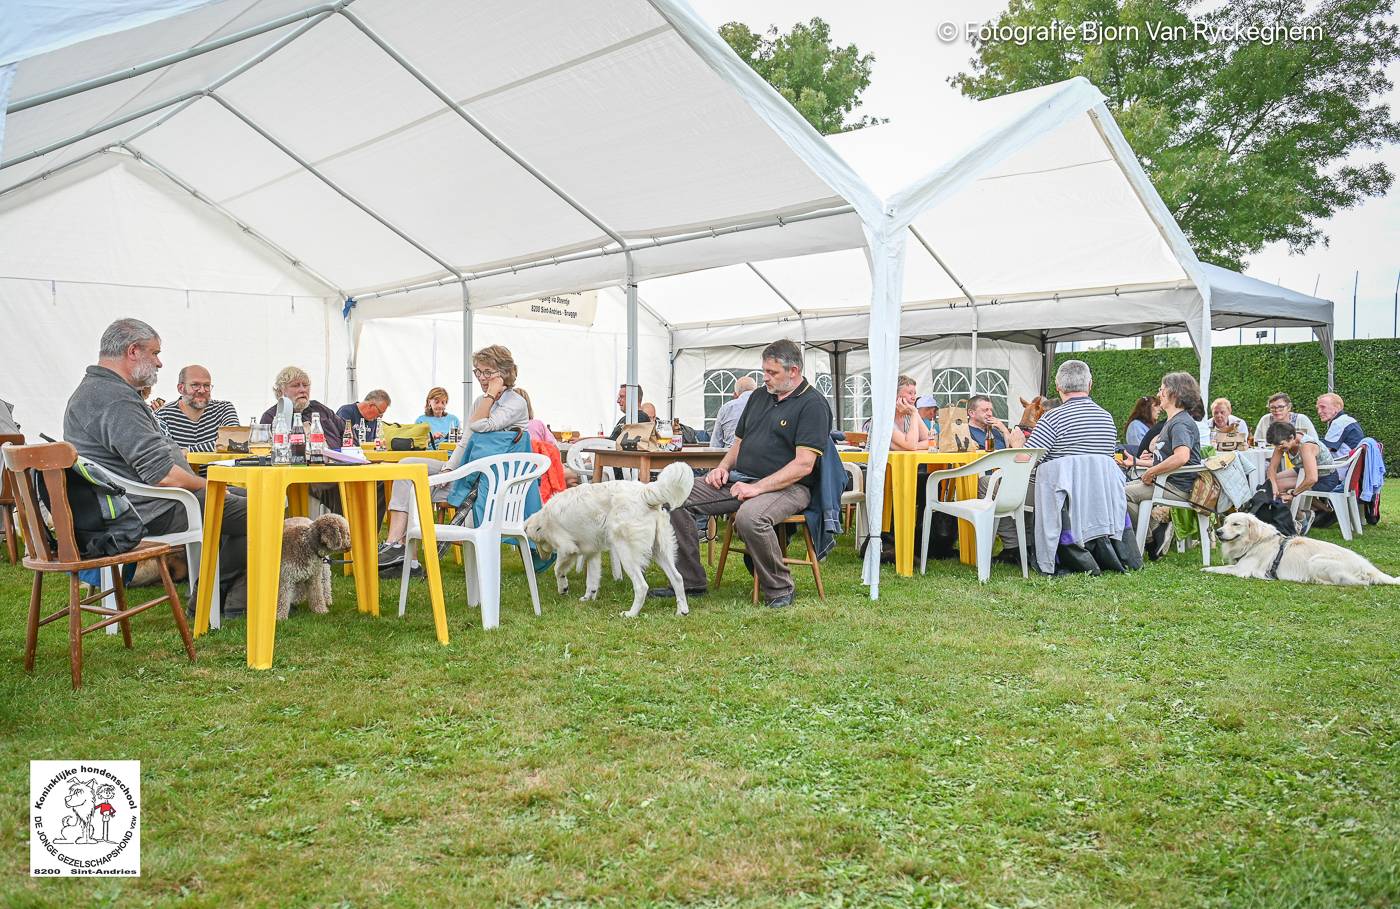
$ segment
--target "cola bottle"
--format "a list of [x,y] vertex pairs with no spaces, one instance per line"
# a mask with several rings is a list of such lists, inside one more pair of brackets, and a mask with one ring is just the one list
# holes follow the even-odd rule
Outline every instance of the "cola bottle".
[[319,414],[313,414],[306,444],[306,463],[313,465],[322,465],[326,463],[325,452],[326,443],[324,431],[319,418]]

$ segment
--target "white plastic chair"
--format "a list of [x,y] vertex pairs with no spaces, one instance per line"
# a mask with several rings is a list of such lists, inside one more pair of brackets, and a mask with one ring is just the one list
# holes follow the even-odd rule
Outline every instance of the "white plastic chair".
[[[193,492],[183,489],[152,486],[122,476],[118,481],[128,492],[151,498],[167,499],[181,503],[185,509],[187,530],[167,534],[146,536],[145,541],[185,546],[188,574],[187,583],[189,602],[194,603],[194,589],[200,573],[203,533],[203,521],[198,499]],[[219,629],[221,622],[220,593],[218,583],[218,564],[215,568],[215,585],[211,594],[210,629]],[[112,587],[111,569],[100,569],[103,589]],[[115,595],[109,595],[104,601],[105,606],[116,608]],[[107,634],[118,634],[118,625],[108,625]]]
[[[1040,448],[1009,448],[987,454],[962,467],[929,472],[926,483],[926,502],[922,520],[922,548],[920,571],[925,574],[934,511],[973,523],[976,539],[978,580],[983,582],[989,581],[993,540],[999,519],[1009,516],[1014,520],[1017,531],[1023,577],[1028,577],[1024,519],[1029,481],[1033,467],[1048,451]],[[988,473],[995,471],[987,485],[984,497],[959,501],[939,501],[938,484],[942,481]]]
[[593,479],[594,464],[590,452],[594,450],[616,450],[616,441],[607,438],[595,437],[582,439],[572,444],[565,458],[566,466],[573,470],[579,475],[581,483],[591,483]]
[[855,539],[857,551],[859,551],[864,539],[868,534],[866,515],[866,497],[864,489],[865,475],[858,464],[843,461],[843,466],[851,479],[851,489],[843,493],[840,500],[840,504],[843,509],[851,505],[855,505]]
[[1137,540],[1139,551],[1145,553],[1153,508],[1160,505],[1176,508],[1185,508],[1194,511],[1197,517],[1203,565],[1210,566],[1211,540],[1208,516],[1198,511],[1186,499],[1167,484],[1168,477],[1193,476],[1209,469],[1202,465],[1191,465],[1154,478],[1154,493],[1151,499],[1140,503],[1137,523]]
[[1330,503],[1337,517],[1338,526],[1344,540],[1351,541],[1354,534],[1361,535],[1363,523],[1357,498],[1351,494],[1350,489],[1354,474],[1360,462],[1361,448],[1357,448],[1341,461],[1318,469],[1319,473],[1335,472],[1341,475],[1341,485],[1337,490],[1325,492],[1309,489],[1292,499],[1292,513],[1295,523],[1305,499],[1311,498],[1324,499]]
[[[498,627],[500,610],[501,543],[510,542],[520,550],[536,616],[541,614],[536,578],[528,541],[524,532],[526,498],[530,485],[547,471],[551,462],[545,455],[530,453],[507,453],[473,460],[453,470],[429,476],[429,487],[448,484],[476,473],[483,474],[484,484],[477,494],[485,497],[481,525],[473,527],[434,524],[438,543],[464,542],[464,569],[469,607],[480,604],[484,630]],[[404,616],[412,564],[422,537],[420,519],[415,506],[410,508],[399,597],[399,616]]]

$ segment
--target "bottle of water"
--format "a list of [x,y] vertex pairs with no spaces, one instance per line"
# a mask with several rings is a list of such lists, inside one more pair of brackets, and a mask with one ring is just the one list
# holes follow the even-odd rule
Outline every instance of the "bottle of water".
[[313,414],[309,433],[306,445],[306,462],[311,465],[322,465],[326,463],[325,454],[326,442],[324,432],[319,419],[319,414]]
[[271,456],[272,464],[276,466],[285,466],[291,464],[291,455],[290,442],[287,421],[279,414],[274,417]]

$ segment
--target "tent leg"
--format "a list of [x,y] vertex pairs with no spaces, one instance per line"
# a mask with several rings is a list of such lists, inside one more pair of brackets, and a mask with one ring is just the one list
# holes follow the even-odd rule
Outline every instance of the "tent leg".
[[470,413],[470,403],[472,399],[472,377],[471,368],[473,348],[473,312],[470,306],[468,284],[464,281],[461,286],[462,290],[463,336],[463,351],[462,355],[463,371],[463,410]]
[[634,259],[630,252],[624,250],[626,269],[626,320],[627,342],[626,376],[627,392],[627,405],[626,418],[628,423],[635,423],[641,402],[637,391],[638,379],[638,311],[637,288]]

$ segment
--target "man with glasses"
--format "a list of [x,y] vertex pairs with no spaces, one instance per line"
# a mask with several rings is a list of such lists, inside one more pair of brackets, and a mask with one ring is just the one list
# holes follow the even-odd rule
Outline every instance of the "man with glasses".
[[390,406],[390,397],[384,389],[376,389],[367,393],[361,402],[344,404],[336,412],[336,416],[341,420],[343,425],[349,425],[358,438],[363,426],[363,440],[370,443],[377,438],[380,422]]
[[219,427],[241,425],[235,408],[231,402],[212,399],[212,382],[210,372],[201,365],[188,365],[180,370],[177,383],[178,399],[159,408],[155,415],[160,424],[179,447],[188,452],[211,452],[215,450]]
[[1307,416],[1293,411],[1293,402],[1288,394],[1280,392],[1273,395],[1268,399],[1268,411],[1258,422],[1254,436],[1257,445],[1266,439],[1269,428],[1274,422],[1287,422],[1292,424],[1296,432],[1316,439],[1318,434],[1312,422]]

